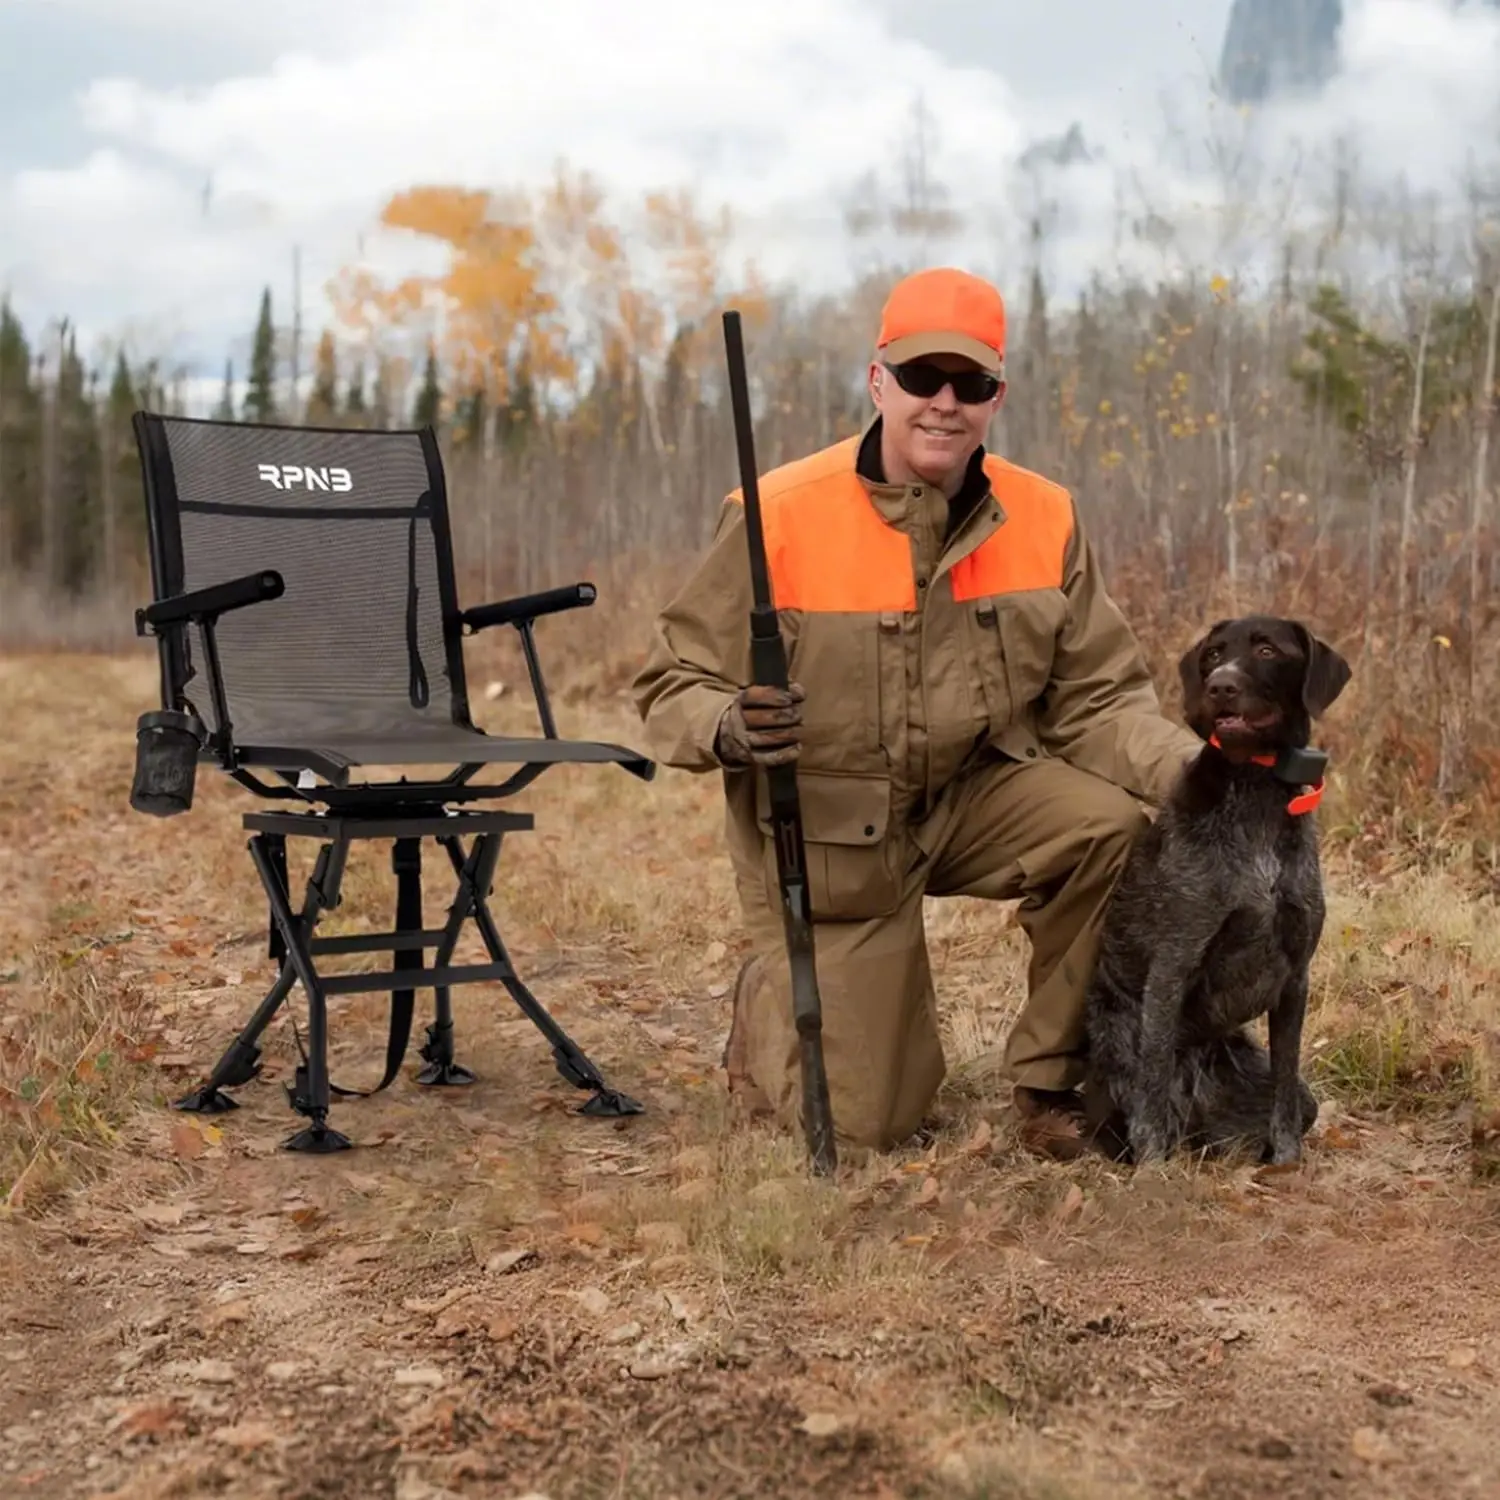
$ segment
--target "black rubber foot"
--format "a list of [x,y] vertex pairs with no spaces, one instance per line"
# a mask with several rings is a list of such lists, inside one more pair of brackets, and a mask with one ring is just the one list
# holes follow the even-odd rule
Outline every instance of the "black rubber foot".
[[177,1111],[210,1114],[226,1113],[240,1108],[238,1102],[218,1088],[202,1087],[172,1103],[171,1108]]
[[465,1066],[455,1063],[430,1062],[417,1073],[415,1082],[424,1086],[464,1086],[474,1084],[477,1080],[476,1075]]
[[345,1136],[322,1125],[314,1124],[290,1137],[284,1144],[284,1150],[316,1154],[325,1154],[352,1149],[352,1142]]
[[614,1089],[602,1088],[597,1091],[577,1110],[580,1114],[603,1117],[619,1117],[644,1113],[644,1106],[633,1098]]

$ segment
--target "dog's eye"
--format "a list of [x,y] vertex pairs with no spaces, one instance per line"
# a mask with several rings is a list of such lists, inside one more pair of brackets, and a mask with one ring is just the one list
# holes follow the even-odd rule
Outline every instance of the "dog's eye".
[[1256,648],[1256,655],[1264,659],[1270,659],[1276,657],[1278,654],[1274,646],[1268,643],[1261,643]]

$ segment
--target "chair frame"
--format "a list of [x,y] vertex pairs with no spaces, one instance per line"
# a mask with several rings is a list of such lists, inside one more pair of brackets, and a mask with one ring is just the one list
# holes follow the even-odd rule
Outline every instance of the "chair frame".
[[[157,639],[163,713],[141,715],[142,737],[148,721],[189,716],[203,729],[196,763],[211,764],[260,799],[299,803],[302,808],[243,813],[249,851],[269,905],[268,952],[279,973],[249,1019],[198,1087],[172,1103],[177,1110],[214,1114],[239,1107],[226,1090],[248,1083],[261,1072],[259,1039],[299,982],[309,1008],[307,1046],[293,1024],[302,1061],[287,1091],[291,1108],[311,1122],[286,1140],[285,1149],[321,1153],[348,1149],[353,1142],[328,1124],[331,1096],[364,1097],[387,1088],[398,1075],[407,1049],[417,989],[434,991],[434,1017],[419,1052],[425,1063],[415,1076],[421,1086],[464,1086],[478,1080],[454,1055],[453,985],[499,980],[549,1044],[560,1077],[589,1095],[578,1113],[612,1118],[644,1112],[641,1103],[613,1087],[520,978],[488,905],[505,835],[534,829],[533,813],[473,809],[466,804],[514,796],[554,764],[578,762],[558,735],[534,638],[540,616],[594,603],[597,591],[587,582],[464,610],[458,609],[442,456],[432,427],[417,428],[426,464],[455,726],[485,737],[469,720],[461,636],[510,624],[520,636],[543,736],[523,744],[552,747],[545,758],[526,759],[499,785],[472,781],[489,761],[463,762],[441,779],[349,782],[349,765],[309,749],[236,744],[214,629],[221,615],[281,596],[285,584],[272,569],[183,593],[176,484],[162,416],[139,410],[132,418],[145,494],[153,603],[136,611],[136,634]],[[392,997],[385,1073],[373,1089],[358,1092],[331,1083],[328,1066],[328,998],[333,995],[389,991]],[[340,905],[342,880],[354,842],[390,840],[397,887],[395,925],[389,932],[317,937],[321,914]],[[442,928],[423,927],[422,847],[430,838],[447,854],[457,885]],[[187,626],[199,626],[216,730],[207,732],[188,698]],[[286,856],[287,839],[321,840],[299,912],[293,911]],[[391,968],[365,973],[324,975],[315,964],[318,956],[390,951]],[[489,955],[489,963],[454,965],[452,959],[465,924],[472,921]],[[645,757],[610,746],[621,754],[611,762],[644,781],[653,780],[657,766]],[[346,431],[307,425],[205,422],[283,432]],[[251,767],[274,771],[280,784],[261,779]],[[175,424],[205,420],[172,417]]]

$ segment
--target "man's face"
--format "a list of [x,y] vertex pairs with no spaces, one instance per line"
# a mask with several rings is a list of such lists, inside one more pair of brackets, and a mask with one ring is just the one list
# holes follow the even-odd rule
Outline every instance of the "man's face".
[[[895,371],[876,361],[870,365],[869,381],[872,400],[882,415],[888,453],[920,479],[939,487],[963,472],[976,449],[983,443],[988,425],[1004,397],[1005,383],[990,381],[988,394],[967,389],[967,382],[983,385],[985,373],[975,363],[958,355],[934,354],[910,362],[903,371]],[[934,369],[959,377],[960,395],[980,395],[981,399],[962,401],[949,381],[929,395]]]

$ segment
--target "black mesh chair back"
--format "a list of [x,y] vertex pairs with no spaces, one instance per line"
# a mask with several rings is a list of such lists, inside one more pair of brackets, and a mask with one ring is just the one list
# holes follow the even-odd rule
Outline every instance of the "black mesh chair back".
[[[314,745],[387,739],[413,746],[470,725],[441,464],[430,432],[371,432],[236,424],[152,415],[141,419],[158,486],[150,505],[153,581],[158,597],[190,592],[263,568],[282,574],[282,596],[218,620],[217,643],[234,739],[241,745]],[[203,631],[190,629],[190,657],[179,669],[202,681]],[[210,731],[219,729],[207,692],[187,692]]]

